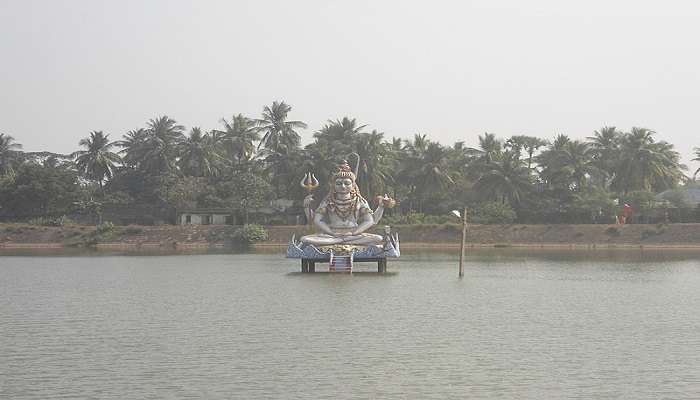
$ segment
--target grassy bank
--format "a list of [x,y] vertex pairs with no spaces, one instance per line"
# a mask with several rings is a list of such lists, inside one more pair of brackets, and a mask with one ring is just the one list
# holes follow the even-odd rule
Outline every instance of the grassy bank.
[[[237,245],[234,235],[235,227],[227,226],[118,226],[99,229],[93,226],[74,225],[59,227],[38,226],[25,224],[0,224],[0,248],[55,248],[60,247],[149,248],[223,248]],[[700,247],[700,224],[662,224],[654,225],[470,225],[466,241],[469,246],[499,247],[504,246],[560,247],[564,246],[583,247],[597,246],[612,247],[646,246],[651,247]],[[403,247],[458,247],[460,242],[461,226],[454,224],[436,225],[406,225],[392,227],[399,233]],[[285,246],[293,235],[299,236],[311,232],[308,227],[294,226],[267,226],[269,238],[257,246]]]

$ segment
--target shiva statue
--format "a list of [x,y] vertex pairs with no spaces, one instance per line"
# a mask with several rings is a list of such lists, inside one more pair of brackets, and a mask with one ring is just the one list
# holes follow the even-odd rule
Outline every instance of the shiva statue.
[[378,207],[373,211],[368,203],[362,196],[356,183],[356,175],[346,161],[343,161],[332,176],[330,182],[330,191],[311,215],[313,222],[322,233],[307,235],[300,238],[302,243],[318,247],[323,246],[368,246],[373,245],[382,246],[385,240],[382,236],[365,232],[370,228],[377,224],[382,217],[385,207],[391,208],[396,202],[387,196],[378,196]]

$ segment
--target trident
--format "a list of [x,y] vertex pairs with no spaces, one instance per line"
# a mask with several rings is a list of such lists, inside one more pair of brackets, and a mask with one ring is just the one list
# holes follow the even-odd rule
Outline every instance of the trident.
[[319,182],[313,173],[309,172],[307,172],[304,176],[300,183],[300,186],[304,188],[309,193],[316,189],[319,186]]

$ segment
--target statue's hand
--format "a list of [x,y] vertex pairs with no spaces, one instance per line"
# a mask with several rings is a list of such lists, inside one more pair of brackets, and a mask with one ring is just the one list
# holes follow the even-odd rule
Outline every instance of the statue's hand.
[[392,208],[396,205],[396,201],[388,196],[388,194],[385,194],[380,204],[384,207],[387,208]]
[[363,234],[367,228],[358,227],[357,229],[353,230],[350,234],[350,235],[355,236]]

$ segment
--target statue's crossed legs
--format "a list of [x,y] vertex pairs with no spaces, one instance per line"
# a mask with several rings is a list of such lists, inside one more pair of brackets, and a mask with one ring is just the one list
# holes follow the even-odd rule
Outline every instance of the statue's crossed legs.
[[307,235],[300,238],[301,242],[317,246],[342,245],[356,245],[360,246],[379,245],[383,245],[383,238],[379,235],[368,233],[363,233],[356,235],[342,235],[334,236],[326,234],[319,234]]

